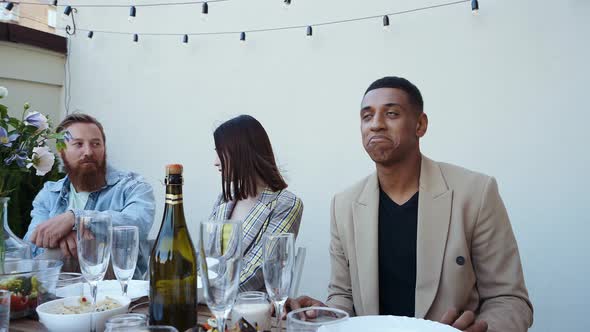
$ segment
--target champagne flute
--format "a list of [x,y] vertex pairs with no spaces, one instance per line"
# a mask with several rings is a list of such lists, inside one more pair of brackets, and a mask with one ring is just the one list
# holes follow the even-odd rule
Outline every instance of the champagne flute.
[[110,259],[112,236],[112,223],[110,215],[106,213],[95,211],[83,211],[79,216],[76,224],[77,228],[77,245],[78,258],[81,271],[85,279],[89,284],[91,289],[92,305],[92,313],[90,316],[91,331],[96,332],[96,326],[93,318],[96,305],[98,282],[104,278]]
[[242,256],[242,227],[241,222],[231,221],[206,221],[201,223],[200,228],[200,270],[203,289],[204,297],[209,308],[216,318],[218,331],[225,331],[225,322],[232,308],[237,296],[240,281],[240,277]]
[[121,284],[123,296],[127,296],[128,281],[133,277],[137,262],[139,247],[139,231],[137,226],[118,226],[113,228],[113,239],[111,256],[113,264],[113,269],[117,279]]
[[279,233],[277,234],[265,234],[263,240],[263,271],[265,284],[267,292],[275,307],[276,325],[279,332],[281,328],[281,317],[284,305],[288,297],[292,279],[295,257],[294,236],[290,233]]

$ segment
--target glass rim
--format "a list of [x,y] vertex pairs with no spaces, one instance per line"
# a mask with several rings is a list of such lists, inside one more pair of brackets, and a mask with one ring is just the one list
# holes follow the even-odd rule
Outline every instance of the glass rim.
[[82,273],[76,272],[60,272],[58,278],[61,278],[62,276],[71,277],[68,279],[58,279],[58,281],[63,280],[68,280],[80,277],[83,277]]
[[120,226],[115,226],[113,227],[113,231],[120,230],[138,230],[140,229],[136,226],[130,225],[122,225]]
[[269,300],[268,295],[266,292],[256,291],[246,291],[244,292],[238,293],[237,298],[238,299],[253,299],[264,298],[265,300]]
[[224,224],[233,225],[240,225],[240,227],[243,223],[243,221],[237,220],[222,219],[218,220],[213,219],[209,219],[207,220],[201,221],[200,225],[219,225],[221,224],[226,225]]
[[11,259],[3,261],[6,267],[6,263],[17,263],[25,261],[30,261],[34,263],[44,263],[48,266],[42,266],[44,267],[38,266],[44,264],[37,264],[37,267],[27,271],[11,272],[5,273],[0,275],[4,276],[8,276],[12,277],[17,276],[30,274],[36,272],[41,272],[59,268],[59,271],[55,271],[59,274],[64,264],[63,260],[51,259],[25,259],[24,260],[18,259]]
[[265,233],[263,236],[263,237],[268,238],[286,238],[293,237],[294,239],[294,234],[289,232],[283,232],[279,233]]
[[[332,324],[341,321],[341,320],[349,318],[349,314],[346,312],[340,309],[329,307],[325,307],[313,306],[311,307],[300,308],[292,311],[287,314],[287,321],[290,319],[297,319],[297,324],[312,326],[315,326],[319,324],[324,325]],[[302,320],[298,318],[292,317],[302,312],[309,311],[311,310],[326,311],[337,313],[343,316],[338,318],[332,321],[318,322],[313,322]]]
[[108,318],[105,324],[114,324],[123,322],[128,319],[135,319],[145,321],[147,321],[148,318],[146,314],[138,313],[127,313],[123,314],[117,315]]
[[93,220],[97,219],[98,220],[112,219],[110,213],[109,215],[106,211],[92,210],[81,210],[79,214],[76,217],[76,219],[81,219],[86,220],[90,219]]

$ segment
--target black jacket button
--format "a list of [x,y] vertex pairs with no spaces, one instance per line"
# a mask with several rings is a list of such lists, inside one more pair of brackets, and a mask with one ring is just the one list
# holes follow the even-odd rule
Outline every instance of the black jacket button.
[[456,259],[456,263],[461,266],[463,266],[465,263],[465,258],[462,256],[458,256]]

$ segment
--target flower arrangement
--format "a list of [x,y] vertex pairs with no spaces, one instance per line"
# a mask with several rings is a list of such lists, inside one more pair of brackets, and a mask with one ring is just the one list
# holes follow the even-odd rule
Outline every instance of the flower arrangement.
[[[43,176],[52,170],[55,163],[55,156],[47,144],[49,140],[55,140],[58,152],[65,148],[64,134],[52,132],[51,124],[47,117],[38,111],[32,111],[29,104],[25,102],[21,119],[10,117],[6,106],[0,103],[0,197],[8,195],[18,187],[19,173],[29,173],[34,169],[37,176]],[[6,88],[0,86],[0,99],[6,98],[8,92]]]
[[[17,234],[22,236],[30,223],[30,214],[34,197],[42,187],[44,182],[48,180],[55,180],[60,177],[55,164],[55,156],[47,144],[49,140],[55,140],[58,152],[65,148],[64,133],[54,133],[51,128],[51,124],[48,118],[38,111],[33,111],[28,103],[24,105],[21,119],[9,116],[7,107],[0,103],[0,198],[3,202],[0,206],[0,256],[0,273],[3,269],[5,254],[11,244],[23,242],[12,232],[11,228],[15,229]],[[8,93],[7,89],[0,86],[0,100],[7,97]],[[11,204],[7,212],[4,208],[7,203]],[[10,196],[10,201],[4,198]]]

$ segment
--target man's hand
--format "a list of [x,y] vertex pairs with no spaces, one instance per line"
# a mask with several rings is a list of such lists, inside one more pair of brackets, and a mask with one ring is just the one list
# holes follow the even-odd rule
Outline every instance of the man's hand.
[[455,328],[465,332],[487,332],[488,326],[486,322],[481,320],[475,321],[475,314],[471,311],[465,311],[461,314],[456,309],[449,309],[443,316],[440,321],[442,324],[450,325]]
[[64,257],[77,257],[77,236],[76,231],[72,231],[59,241],[59,246]]
[[[311,307],[326,307],[326,305],[320,301],[307,296],[302,296],[295,299],[289,298],[285,304],[285,308],[284,310],[282,320],[288,312],[302,308]],[[304,311],[306,317],[302,317],[302,319],[309,318],[315,318],[316,314],[314,310]]]
[[59,245],[59,241],[71,232],[75,222],[74,214],[70,211],[56,216],[38,225],[37,226],[31,236],[30,241],[38,247],[47,248],[55,248]]

